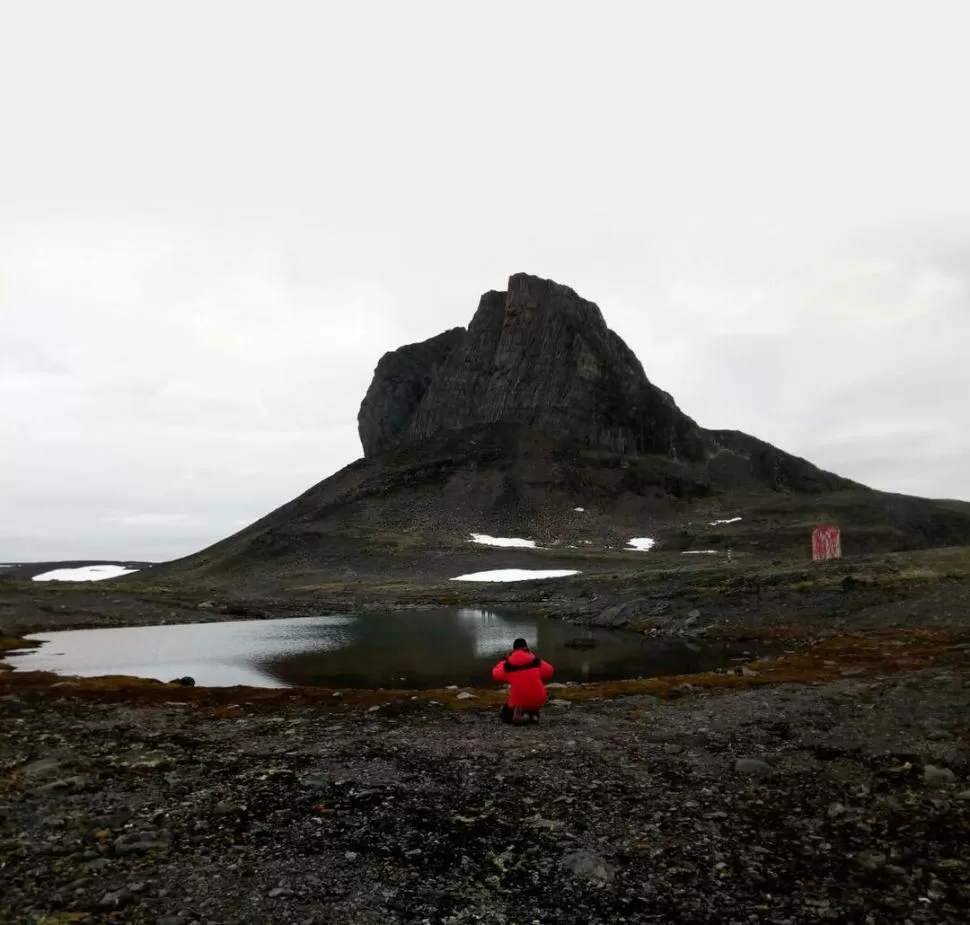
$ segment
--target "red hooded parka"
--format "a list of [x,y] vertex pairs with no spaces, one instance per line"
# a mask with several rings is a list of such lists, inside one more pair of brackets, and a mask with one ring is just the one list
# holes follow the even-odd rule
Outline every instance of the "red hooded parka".
[[492,675],[494,681],[509,684],[511,688],[507,705],[527,710],[539,710],[546,702],[547,694],[544,682],[552,680],[554,667],[527,649],[516,649],[505,659],[493,668]]

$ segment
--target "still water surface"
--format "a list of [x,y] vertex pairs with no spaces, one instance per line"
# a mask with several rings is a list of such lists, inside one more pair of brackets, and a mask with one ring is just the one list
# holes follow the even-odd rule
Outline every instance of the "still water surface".
[[[281,687],[294,686],[429,688],[451,685],[489,684],[491,667],[508,653],[515,637],[525,637],[538,654],[555,665],[557,681],[592,681],[686,673],[725,667],[746,653],[743,647],[686,640],[660,640],[604,630],[587,631],[557,621],[519,614],[464,608],[445,608],[401,613],[331,616],[55,632],[32,635],[46,644],[15,659],[18,669],[52,671],[66,675],[91,676],[121,674],[169,680],[189,674],[201,685]],[[565,644],[578,637],[596,639],[595,648],[577,649]]]

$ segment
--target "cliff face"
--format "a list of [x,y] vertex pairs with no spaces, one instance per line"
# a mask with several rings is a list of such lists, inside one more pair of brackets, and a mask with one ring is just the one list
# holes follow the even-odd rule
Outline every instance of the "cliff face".
[[377,456],[391,448],[419,443],[446,432],[498,424],[524,425],[556,439],[624,455],[654,453],[685,461],[700,461],[706,454],[700,428],[678,409],[672,398],[649,382],[637,357],[606,324],[598,307],[564,286],[521,273],[510,278],[507,291],[485,293],[467,330],[457,328],[421,344],[408,346],[384,355],[357,417],[365,456]]
[[384,355],[379,362],[374,377],[361,405],[358,417],[358,429],[366,456],[374,456],[407,439],[409,425],[431,386],[433,375],[463,341],[466,333],[463,328],[454,328],[421,343],[405,346]]

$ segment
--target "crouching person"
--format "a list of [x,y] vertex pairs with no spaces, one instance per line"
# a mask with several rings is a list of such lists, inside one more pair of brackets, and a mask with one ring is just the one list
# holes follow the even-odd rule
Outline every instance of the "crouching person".
[[508,701],[501,709],[500,716],[503,722],[517,725],[526,722],[538,722],[540,711],[547,699],[545,683],[552,679],[554,670],[552,665],[536,656],[529,648],[526,640],[519,638],[514,641],[512,651],[508,657],[494,667],[492,671],[493,681],[510,685]]

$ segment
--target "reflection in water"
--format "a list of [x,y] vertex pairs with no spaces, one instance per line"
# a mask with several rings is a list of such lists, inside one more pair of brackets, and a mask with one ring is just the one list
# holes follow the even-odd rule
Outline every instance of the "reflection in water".
[[522,621],[516,622],[503,618],[496,613],[475,609],[458,609],[457,618],[460,625],[470,628],[474,636],[475,645],[474,649],[476,657],[495,656],[504,656],[510,651],[516,638],[524,638],[528,641],[534,642],[537,634],[535,621]]
[[48,643],[17,658],[15,667],[79,675],[129,674],[166,680],[187,674],[206,685],[377,687],[427,688],[458,684],[489,684],[492,665],[510,651],[515,638],[524,637],[536,652],[555,665],[557,681],[599,680],[696,672],[729,665],[740,650],[722,644],[658,640],[597,629],[584,633],[596,646],[579,650],[566,645],[578,635],[574,626],[513,611],[446,608],[395,613],[59,632],[33,636]]

